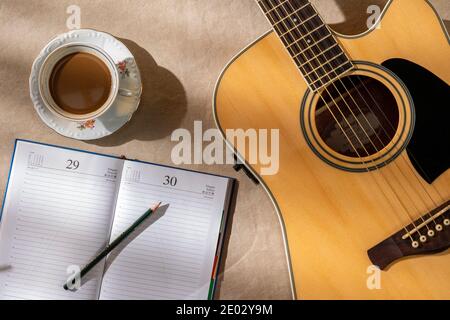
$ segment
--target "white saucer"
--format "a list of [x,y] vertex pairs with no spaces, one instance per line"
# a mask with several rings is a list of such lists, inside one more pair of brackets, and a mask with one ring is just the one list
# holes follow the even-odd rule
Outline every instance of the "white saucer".
[[120,74],[120,87],[126,89],[136,92],[142,92],[142,86],[140,73],[133,56],[126,46],[121,42],[112,36],[106,33],[88,29],[75,30],[61,35],[52,40],[41,52],[35,61],[33,65],[30,77],[30,93],[35,109],[43,121],[51,128],[60,134],[67,137],[80,140],[90,140],[99,139],[113,133],[119,129],[129,121],[139,105],[140,99],[140,94],[136,97],[125,97],[118,95],[110,109],[97,119],[83,123],[70,121],[59,117],[49,110],[43,101],[40,95],[38,81],[39,71],[44,61],[51,52],[63,45],[72,43],[83,44],[90,44],[102,48],[115,62]]

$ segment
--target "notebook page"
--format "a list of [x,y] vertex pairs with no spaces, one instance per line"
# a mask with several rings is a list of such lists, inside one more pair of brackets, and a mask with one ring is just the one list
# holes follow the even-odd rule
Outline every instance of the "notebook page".
[[0,264],[11,266],[5,271],[0,271],[0,299],[98,299],[100,280],[104,265],[99,265],[88,277],[94,277],[76,292],[65,291],[62,287],[70,275],[67,268],[71,266],[83,266],[108,242],[123,160],[53,147],[18,140],[0,228]]
[[230,179],[148,164],[126,161],[124,167],[111,236],[111,242],[135,221],[151,206],[160,201],[164,204],[169,204],[168,208],[162,216],[135,237],[119,254],[114,253],[108,259],[99,299],[207,299],[210,285],[219,233],[226,195]]

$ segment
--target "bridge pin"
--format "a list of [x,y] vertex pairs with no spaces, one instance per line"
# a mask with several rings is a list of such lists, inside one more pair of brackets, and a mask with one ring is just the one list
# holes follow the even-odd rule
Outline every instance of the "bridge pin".
[[414,248],[418,248],[419,246],[419,242],[417,241],[413,241],[412,244],[413,249]]
[[444,222],[445,227],[446,226],[450,226],[450,219],[445,219]]
[[437,224],[435,227],[438,232],[439,230],[439,232],[443,230],[443,228],[441,224]]
[[427,234],[428,234],[429,237],[434,237],[435,233],[434,230],[430,230],[432,229],[428,230]]
[[421,235],[423,236],[420,236],[420,240],[423,244],[424,243],[427,241],[427,237],[425,235]]

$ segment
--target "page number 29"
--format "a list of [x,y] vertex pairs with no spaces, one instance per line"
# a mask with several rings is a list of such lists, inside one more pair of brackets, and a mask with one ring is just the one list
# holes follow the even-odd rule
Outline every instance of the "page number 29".
[[163,185],[168,186],[172,186],[172,187],[177,185],[177,178],[175,176],[171,177],[169,176],[165,176],[164,179]]
[[68,161],[67,159],[67,164],[66,169],[72,170],[76,170],[78,169],[80,164],[78,160],[73,160],[69,159]]

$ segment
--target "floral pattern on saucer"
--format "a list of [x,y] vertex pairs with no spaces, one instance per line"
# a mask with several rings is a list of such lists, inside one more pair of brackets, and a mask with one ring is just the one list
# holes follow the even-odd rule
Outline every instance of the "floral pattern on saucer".
[[130,76],[130,74],[129,70],[127,66],[128,62],[125,60],[122,61],[118,63],[117,62],[117,67],[122,78],[123,79]]
[[93,129],[95,128],[95,124],[96,120],[94,118],[93,120],[89,120],[84,122],[79,125],[78,129],[83,130],[89,129]]
[[[140,73],[134,58],[132,54],[124,44],[112,36],[106,33],[88,29],[82,29],[78,30],[74,30],[56,37],[46,45],[34,62],[31,73],[29,82],[30,86],[30,95],[36,111],[44,123],[61,135],[71,138],[81,140],[91,140],[103,138],[115,132],[127,123],[137,109],[139,105],[142,86]],[[124,97],[119,94],[110,109],[98,118],[84,122],[70,121],[57,116],[52,112],[48,108],[40,95],[38,80],[39,72],[44,62],[48,55],[61,46],[72,43],[75,44],[84,44],[98,47],[104,50],[116,64],[119,72],[119,87],[125,89],[138,93],[136,97]]]

